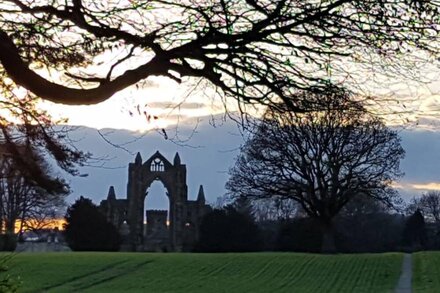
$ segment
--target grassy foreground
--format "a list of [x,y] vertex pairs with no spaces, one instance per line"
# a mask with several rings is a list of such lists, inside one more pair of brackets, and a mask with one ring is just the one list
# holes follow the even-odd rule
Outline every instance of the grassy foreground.
[[391,292],[397,281],[401,270],[402,254],[395,253],[327,256],[308,254],[286,253],[213,254],[171,254],[125,253],[67,253],[27,254],[23,253],[15,256],[12,261],[10,271],[12,276],[20,276],[22,282],[20,292],[185,292]]
[[421,252],[413,254],[413,292],[425,292],[429,293],[432,292],[438,293],[440,289],[440,251],[434,252]]

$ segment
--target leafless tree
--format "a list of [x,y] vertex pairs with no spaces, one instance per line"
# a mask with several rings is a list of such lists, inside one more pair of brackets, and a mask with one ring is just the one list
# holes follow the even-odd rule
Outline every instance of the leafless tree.
[[252,200],[253,215],[257,222],[271,221],[286,220],[291,219],[298,216],[298,212],[299,206],[297,202],[289,198],[277,197],[279,198],[263,198],[256,200]]
[[14,234],[17,221],[20,220],[20,230],[32,217],[35,221],[44,216],[40,213],[48,208],[49,204],[52,208],[59,207],[64,202],[64,198],[68,193],[68,186],[63,180],[52,175],[50,167],[41,154],[36,153],[35,149],[28,149],[22,148],[20,153],[23,159],[35,160],[34,161],[44,173],[42,176],[47,184],[51,186],[50,192],[40,186],[39,182],[35,181],[34,177],[16,168],[14,160],[7,156],[0,156],[1,167],[0,172],[0,212],[1,216],[0,221],[2,227],[7,234]]
[[26,214],[21,215],[25,217],[21,219],[21,226],[18,231],[33,231],[37,233],[43,229],[56,228],[60,224],[59,220],[63,218],[66,206],[64,199],[64,197],[59,196],[57,197],[50,197],[49,200],[46,196],[46,200],[37,206],[31,207]]
[[404,151],[400,144],[400,139],[395,131],[388,129],[380,119],[371,115],[344,90],[336,87],[329,87],[325,95],[321,93],[314,95],[309,92],[298,93],[298,95],[306,95],[310,101],[321,101],[321,111],[312,111],[304,113],[269,111],[263,120],[257,122],[250,130],[250,137],[244,145],[234,167],[230,171],[231,176],[226,186],[232,195],[252,198],[283,197],[295,200],[308,215],[320,221],[323,231],[322,250],[328,252],[335,251],[333,225],[332,220],[354,196],[365,196],[374,198],[390,206],[400,197],[391,189],[390,184],[401,175],[399,168],[400,159],[404,157]]
[[418,208],[422,212],[423,216],[428,220],[437,224],[440,225],[440,191],[430,191],[423,194],[419,197],[414,197],[408,207],[409,214],[413,214]]
[[382,214],[390,214],[394,211],[401,211],[401,204],[403,204],[403,200],[401,203],[399,200],[399,205],[391,206],[388,204],[381,201],[377,201],[375,198],[363,196],[363,194],[359,194],[354,196],[340,211],[339,215],[343,217],[351,217],[367,215]]
[[0,74],[0,158],[7,158],[8,163],[12,159],[15,170],[20,171],[23,176],[30,180],[32,179],[49,192],[55,191],[57,187],[46,177],[38,159],[31,154],[42,152],[52,157],[61,169],[73,175],[78,173],[76,167],[84,163],[88,155],[76,149],[72,144],[69,138],[70,127],[55,127],[56,122],[66,122],[64,121],[54,121],[46,111],[37,109],[35,97],[29,93],[18,94],[19,89],[10,82],[4,75]]
[[[285,0],[209,0],[205,1],[185,0],[110,0],[104,1],[82,0],[2,0],[0,6],[0,77],[9,78],[17,85],[26,88],[37,96],[54,102],[73,105],[100,103],[128,86],[141,85],[149,76],[165,76],[180,83],[188,77],[201,78],[216,88],[223,97],[230,96],[243,103],[272,104],[281,100],[293,110],[301,111],[308,107],[294,91],[325,85],[331,76],[338,81],[353,82],[352,64],[358,64],[377,73],[382,70],[395,76],[407,71],[417,73],[421,60],[436,63],[439,51],[439,2],[420,0],[356,0],[303,1]],[[96,62],[96,56],[111,56],[110,51],[121,57],[101,65]],[[50,74],[42,75],[41,69],[48,69]],[[58,72],[64,73],[60,78]]]

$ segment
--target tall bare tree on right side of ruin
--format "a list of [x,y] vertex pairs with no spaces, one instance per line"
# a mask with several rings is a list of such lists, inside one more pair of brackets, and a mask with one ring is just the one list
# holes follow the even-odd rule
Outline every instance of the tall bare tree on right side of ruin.
[[334,86],[329,86],[326,92],[319,91],[314,95],[309,92],[301,92],[297,95],[306,95],[309,100],[315,101],[321,105],[317,110],[301,113],[287,110],[283,112],[269,111],[261,120],[257,120],[250,128],[249,138],[242,147],[235,165],[230,171],[230,178],[226,186],[232,196],[251,198],[283,198],[295,200],[310,217],[319,221],[323,233],[322,252],[336,252],[333,219],[347,203],[356,197],[370,197],[391,206],[397,203],[400,197],[391,187],[391,183],[400,176],[399,163],[404,155],[397,132],[390,129],[378,118],[371,115],[345,90]]

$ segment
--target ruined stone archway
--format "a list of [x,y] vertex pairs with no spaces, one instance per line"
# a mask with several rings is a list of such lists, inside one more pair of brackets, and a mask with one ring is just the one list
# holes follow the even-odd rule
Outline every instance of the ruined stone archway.
[[[143,163],[140,154],[137,155],[134,163],[129,163],[129,175],[127,188],[128,210],[128,221],[130,229],[130,241],[135,250],[143,250],[147,243],[143,233],[144,203],[148,187],[156,180],[161,181],[167,191],[169,202],[169,236],[168,243],[163,243],[162,245],[168,246],[170,250],[179,250],[182,245],[181,240],[185,222],[184,220],[184,205],[187,199],[186,170],[186,166],[181,164],[180,159],[177,153],[172,164],[160,153],[156,152],[153,156]],[[156,218],[164,216],[158,213],[149,213]]]
[[[196,200],[188,200],[188,190],[186,182],[186,165],[182,164],[177,152],[172,163],[157,151],[157,152],[146,161],[142,162],[141,154],[137,154],[134,163],[129,163],[128,172],[127,199],[117,199],[114,187],[110,187],[107,199],[101,202],[100,207],[109,222],[113,223],[121,233],[123,241],[123,250],[140,251],[154,251],[161,250],[174,251],[191,250],[191,246],[198,240],[198,230],[202,216],[210,210],[209,206],[205,204],[205,194],[201,185]],[[164,185],[169,201],[169,226],[165,227],[167,211],[148,210],[148,206],[144,210],[144,203],[149,186],[158,179]],[[155,231],[160,231],[159,235],[144,233],[144,212],[154,226],[147,225],[147,233],[149,228]]]

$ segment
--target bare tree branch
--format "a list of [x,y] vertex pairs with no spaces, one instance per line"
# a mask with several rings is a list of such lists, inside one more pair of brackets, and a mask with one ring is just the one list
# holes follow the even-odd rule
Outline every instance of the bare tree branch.
[[[0,5],[0,63],[11,79],[40,97],[54,102],[75,105],[100,103],[116,93],[151,76],[167,76],[179,82],[185,77],[200,77],[207,80],[220,90],[223,95],[235,98],[240,103],[277,104],[280,100],[299,111],[308,107],[294,95],[295,91],[325,85],[330,81],[345,82],[349,85],[363,87],[352,74],[346,71],[358,63],[365,71],[373,70],[387,76],[416,75],[415,64],[422,62],[438,62],[440,25],[438,17],[440,6],[439,1],[358,1],[338,0],[324,1],[262,0],[258,1],[242,0],[233,1],[215,0],[204,1],[186,0],[182,1],[166,0],[108,1],[104,3],[88,0],[68,2],[5,0]],[[37,73],[35,67],[61,71],[78,68],[91,69],[97,56],[110,53],[116,47],[130,53],[108,68],[106,78],[100,77],[98,71],[85,78],[70,74],[71,80],[48,80]],[[113,68],[123,61],[135,67],[112,78]],[[69,87],[69,82],[75,81],[79,87]]]

